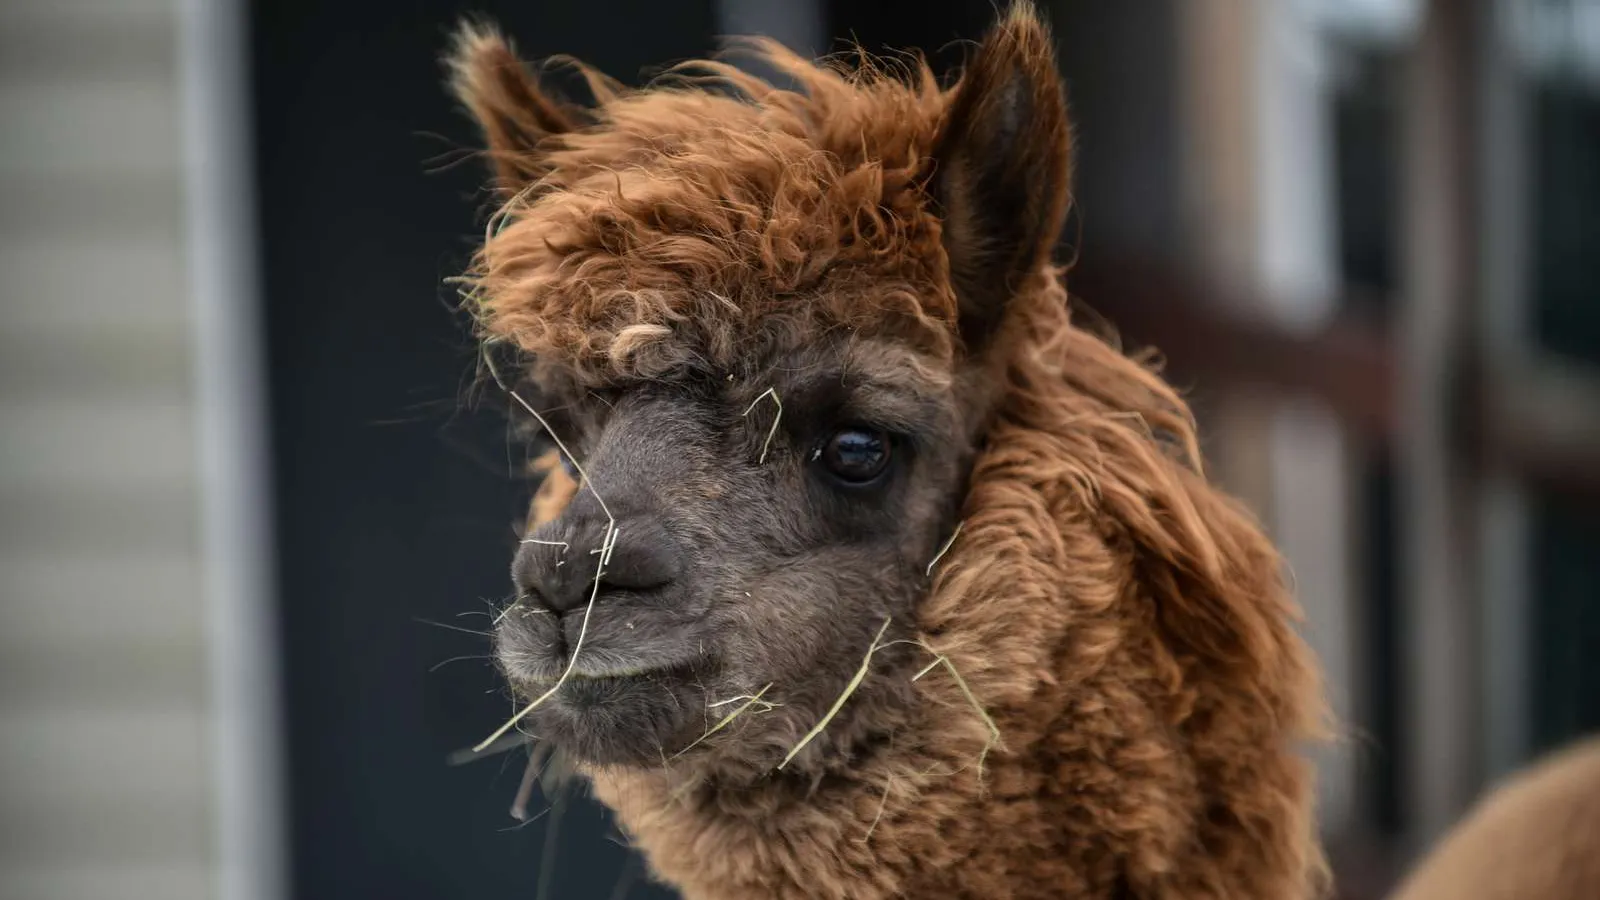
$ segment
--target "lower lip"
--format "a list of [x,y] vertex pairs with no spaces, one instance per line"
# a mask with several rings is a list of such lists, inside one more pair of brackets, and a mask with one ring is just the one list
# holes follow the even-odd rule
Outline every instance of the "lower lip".
[[568,676],[568,681],[607,681],[637,679],[653,675],[664,674],[669,670],[665,668],[652,668],[650,669],[622,670],[594,673],[584,673],[574,672]]
[[593,672],[572,671],[554,679],[542,679],[530,682],[531,686],[545,690],[564,683],[596,683],[610,681],[620,681],[635,680],[651,676],[664,675],[685,670],[685,666],[658,666],[645,669],[620,669],[611,671]]
[[625,674],[591,675],[581,676],[574,672],[560,687],[546,688],[561,705],[575,711],[592,710],[631,698],[636,700],[652,696],[659,700],[661,692],[673,692],[682,681],[669,669],[653,669],[646,671],[636,671]]

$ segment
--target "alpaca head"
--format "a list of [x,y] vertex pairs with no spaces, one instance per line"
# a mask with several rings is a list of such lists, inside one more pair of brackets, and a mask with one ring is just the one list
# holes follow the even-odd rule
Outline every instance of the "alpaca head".
[[[909,645],[934,560],[957,525],[974,454],[983,441],[1009,336],[1008,304],[1044,283],[1067,203],[1070,143],[1062,90],[1045,28],[1020,6],[976,50],[959,84],[943,89],[920,63],[900,73],[822,68],[769,45],[758,51],[800,85],[784,91],[714,62],[635,92],[585,70],[597,101],[590,110],[569,107],[545,91],[493,31],[464,30],[452,59],[455,90],[484,130],[501,204],[476,261],[471,296],[491,350],[515,353],[504,380],[560,441],[583,485],[561,515],[527,533],[512,567],[519,598],[498,623],[497,656],[511,684],[529,699],[560,685],[521,725],[594,765],[656,765],[679,754],[726,774],[771,771],[844,693],[875,635],[883,631],[876,672],[920,665]],[[905,678],[873,678],[790,766],[814,772],[888,735],[910,701]],[[762,698],[730,727],[706,734],[743,699]]]

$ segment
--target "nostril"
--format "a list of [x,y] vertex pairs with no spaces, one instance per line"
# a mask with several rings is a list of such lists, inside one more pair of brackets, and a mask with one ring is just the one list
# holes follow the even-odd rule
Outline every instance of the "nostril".
[[[624,591],[634,593],[646,593],[664,588],[671,584],[674,579],[670,574],[662,571],[654,571],[637,566],[618,566],[614,559],[613,564],[603,569],[599,575],[599,592],[604,593],[615,591]],[[593,588],[592,579],[589,588]]]
[[543,580],[528,584],[520,589],[519,600],[523,605],[532,609],[546,611],[561,615],[586,605],[593,587],[593,577],[581,584],[572,584],[554,580]]
[[625,528],[607,556],[600,576],[603,585],[631,591],[647,591],[663,587],[674,581],[681,574],[682,562],[674,544],[667,536],[652,529],[634,529],[631,534]]
[[566,604],[563,597],[565,590],[565,549],[559,542],[529,538],[523,540],[512,566],[512,579],[518,593],[518,602],[531,609],[541,609],[559,612]]
[[671,587],[681,573],[684,565],[673,541],[652,524],[636,519],[619,527],[604,555],[597,550],[585,552],[584,546],[598,547],[603,543],[597,522],[594,528],[566,526],[559,535],[553,529],[522,541],[512,573],[522,603],[562,614],[587,606],[592,596],[598,603],[631,595],[658,595]]

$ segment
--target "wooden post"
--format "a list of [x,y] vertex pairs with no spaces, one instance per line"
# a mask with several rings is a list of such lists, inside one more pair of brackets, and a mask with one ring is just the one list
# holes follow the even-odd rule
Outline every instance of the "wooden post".
[[1404,775],[1412,838],[1426,842],[1447,827],[1468,804],[1480,776],[1477,710],[1479,656],[1474,515],[1455,432],[1453,399],[1460,388],[1469,322],[1468,300],[1474,288],[1476,232],[1472,199],[1471,56],[1473,18],[1467,2],[1432,0],[1406,79],[1403,161],[1403,301],[1399,321],[1400,377],[1398,429],[1404,572],[1407,724]]

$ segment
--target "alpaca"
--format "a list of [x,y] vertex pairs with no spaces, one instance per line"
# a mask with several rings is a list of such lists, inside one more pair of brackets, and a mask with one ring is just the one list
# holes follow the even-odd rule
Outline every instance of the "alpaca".
[[1393,900],[1592,900],[1600,895],[1600,736],[1594,736],[1548,755],[1494,788],[1413,870],[1393,895]]
[[695,61],[636,91],[579,65],[596,100],[581,108],[546,91],[491,27],[464,27],[450,58],[454,91],[483,131],[499,205],[465,283],[489,358],[515,357],[491,371],[555,443],[572,476],[553,469],[511,568],[518,595],[496,625],[497,662],[520,700],[510,723],[567,753],[659,876],[690,898],[1310,898],[1325,874],[1311,813],[1312,771],[1297,745],[1322,733],[1321,689],[1273,548],[1244,510],[1204,479],[1190,411],[1150,367],[1072,322],[1061,269],[1051,262],[1069,201],[1072,138],[1048,29],[1028,4],[1005,12],[948,88],[918,59],[819,65],[766,42],[751,49],[799,87],[783,90],[721,61]]

